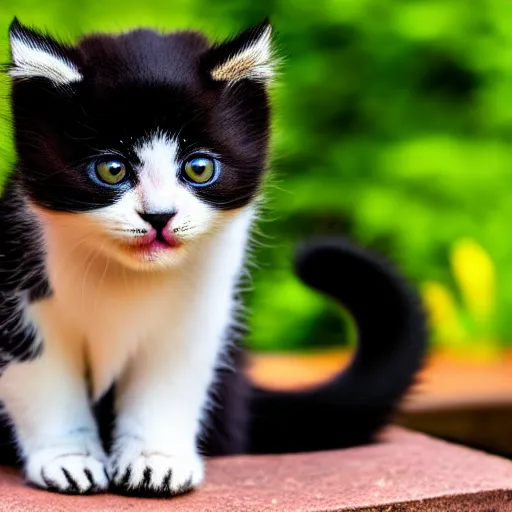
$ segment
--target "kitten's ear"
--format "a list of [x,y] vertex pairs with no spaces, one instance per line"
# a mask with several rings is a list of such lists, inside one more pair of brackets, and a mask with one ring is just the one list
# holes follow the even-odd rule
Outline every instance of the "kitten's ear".
[[73,49],[62,44],[49,37],[24,26],[15,17],[9,28],[9,36],[12,62],[7,74],[16,79],[46,78],[59,86],[81,81],[83,77],[73,59],[74,53]]
[[236,82],[243,79],[248,79],[265,83],[273,77],[276,65],[272,49],[272,27],[267,19],[260,24],[241,33],[231,40],[213,46],[204,57],[203,63],[210,76],[214,81],[225,82]]

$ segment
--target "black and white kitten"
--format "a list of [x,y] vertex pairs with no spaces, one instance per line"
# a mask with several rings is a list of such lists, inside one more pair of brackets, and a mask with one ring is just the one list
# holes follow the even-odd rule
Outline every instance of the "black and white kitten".
[[75,493],[97,492],[109,488],[173,495],[196,487],[204,477],[200,450],[207,455],[297,451],[340,447],[369,441],[410,384],[425,349],[424,323],[415,297],[393,271],[372,256],[338,240],[320,240],[302,250],[297,267],[303,281],[345,303],[359,325],[360,346],[350,367],[323,387],[299,393],[275,393],[254,388],[243,376],[241,353],[235,348],[233,327],[237,307],[236,290],[267,164],[270,113],[266,88],[274,69],[271,47],[271,26],[265,22],[222,44],[212,45],[196,31],[161,34],[145,29],[117,35],[88,35],[72,47],[14,21],[10,27],[12,103],[18,160],[0,203],[0,399],[13,433],[28,481],[42,488]]

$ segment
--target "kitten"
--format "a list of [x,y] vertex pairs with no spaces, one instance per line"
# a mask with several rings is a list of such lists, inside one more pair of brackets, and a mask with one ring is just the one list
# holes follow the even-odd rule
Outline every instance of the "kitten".
[[197,32],[158,33],[141,29],[119,35],[88,35],[72,47],[22,25],[15,19],[10,28],[13,120],[18,159],[0,202],[1,243],[0,252],[0,399],[11,428],[3,433],[4,440],[14,436],[28,482],[42,488],[69,493],[101,492],[110,487],[119,491],[174,495],[196,487],[203,478],[202,452],[208,455],[297,451],[342,447],[369,441],[408,387],[421,362],[426,342],[423,317],[414,295],[388,265],[340,240],[320,240],[304,248],[298,259],[297,270],[305,282],[347,305],[359,326],[360,346],[350,367],[323,387],[293,394],[255,389],[243,376],[243,355],[236,343],[237,285],[242,272],[251,224],[255,216],[267,165],[270,112],[267,87],[275,66],[271,45],[271,27],[267,21],[222,44],[211,44]]

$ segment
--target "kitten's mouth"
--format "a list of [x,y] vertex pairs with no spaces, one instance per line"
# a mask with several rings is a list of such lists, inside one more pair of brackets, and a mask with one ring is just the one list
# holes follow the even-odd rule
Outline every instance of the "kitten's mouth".
[[143,236],[137,238],[129,244],[130,251],[143,256],[151,256],[161,252],[176,249],[181,246],[181,243],[174,234],[167,231],[158,231],[154,230]]

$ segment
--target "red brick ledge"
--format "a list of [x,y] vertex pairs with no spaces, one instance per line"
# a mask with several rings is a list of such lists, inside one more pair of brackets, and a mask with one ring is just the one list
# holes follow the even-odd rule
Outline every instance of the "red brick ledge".
[[189,495],[169,500],[138,499],[106,495],[77,497],[60,495],[27,488],[16,470],[5,469],[0,472],[0,512],[84,511],[89,512],[126,511],[219,512],[233,511],[254,512],[278,511],[315,512],[365,511],[371,512],[418,511],[454,512],[481,511],[512,511],[512,462],[393,427],[383,437],[383,441],[376,445],[339,451],[282,456],[239,457],[209,460],[207,481],[200,490]]

